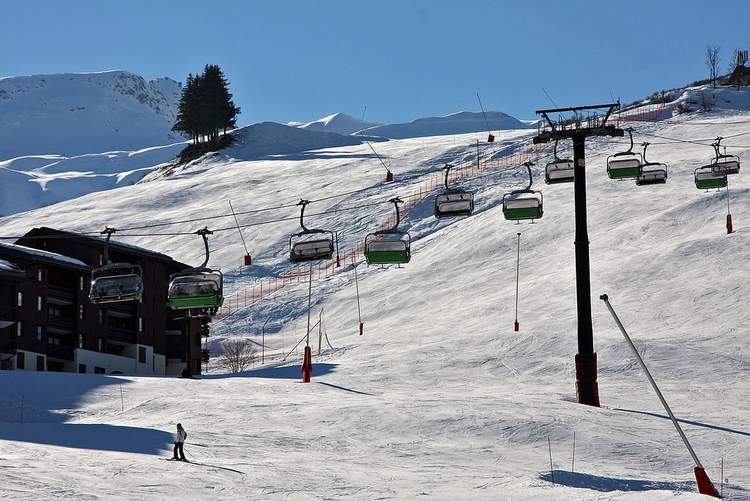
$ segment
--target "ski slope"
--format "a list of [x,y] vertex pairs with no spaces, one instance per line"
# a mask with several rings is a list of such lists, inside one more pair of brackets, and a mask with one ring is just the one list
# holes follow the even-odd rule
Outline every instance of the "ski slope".
[[[620,141],[591,140],[587,149],[589,234],[591,242],[593,317],[602,409],[574,404],[576,338],[573,203],[572,185],[543,185],[541,172],[547,156],[539,156],[534,187],[544,192],[545,214],[536,224],[513,225],[503,219],[500,204],[504,192],[526,184],[522,170],[496,170],[462,184],[476,191],[477,211],[469,218],[436,221],[428,197],[404,216],[403,227],[412,233],[412,261],[401,269],[358,266],[364,335],[359,336],[353,271],[348,263],[336,276],[313,281],[313,320],[321,309],[331,347],[313,356],[313,383],[299,384],[299,348],[284,365],[273,364],[236,376],[214,373],[195,380],[17,372],[0,372],[0,458],[6,499],[347,499],[697,500],[692,462],[598,297],[606,291],[717,487],[724,458],[727,499],[750,499],[747,333],[750,313],[744,304],[750,289],[748,232],[750,183],[744,170],[729,181],[736,233],[725,235],[726,193],[701,193],[693,187],[692,171],[708,161],[712,149],[697,144],[673,143],[644,134],[698,141],[750,131],[750,112],[724,110],[635,126],[636,141],[652,140],[648,158],[669,164],[669,182],[663,186],[640,187],[606,178],[606,156],[627,146]],[[311,204],[309,214],[338,208],[342,211],[305,219],[308,226],[341,230],[341,247],[351,249],[390,215],[389,197],[409,194],[444,162],[471,162],[482,133],[394,140],[375,145],[396,175],[396,184],[384,184],[382,169],[366,145],[353,145],[249,161],[231,148],[188,165],[178,173],[1,219],[4,235],[20,234],[37,225],[95,232],[107,225],[123,228],[223,214],[205,225],[218,230],[211,240],[211,264],[225,270],[229,289],[236,291],[287,269],[288,235],[298,230],[295,203],[300,198],[318,199],[373,186],[370,190]],[[212,327],[212,343],[234,335],[260,340],[261,325],[267,321],[266,344],[275,354],[290,350],[306,331],[307,283],[288,286]],[[199,264],[203,250],[197,235],[127,237],[126,241]],[[244,250],[227,205],[230,199],[238,212],[287,205],[291,207],[238,215],[241,225],[290,218],[242,230],[256,266],[237,272]],[[535,130],[502,131],[485,156],[498,156],[527,148]],[[180,421],[189,433],[186,449],[199,465],[158,461],[170,454],[171,432]],[[521,232],[520,333],[513,333],[516,233]],[[139,234],[195,231],[203,222],[138,230]],[[744,135],[726,141],[726,145],[750,145]],[[729,148],[746,162],[748,147]],[[555,483],[551,482],[548,442],[551,446]],[[575,468],[571,474],[573,433],[576,437]],[[317,330],[311,342],[317,353]]]

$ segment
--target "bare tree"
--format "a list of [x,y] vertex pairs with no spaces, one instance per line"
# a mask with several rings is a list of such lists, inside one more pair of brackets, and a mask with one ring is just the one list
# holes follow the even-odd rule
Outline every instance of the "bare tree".
[[257,350],[253,343],[248,339],[242,338],[234,338],[223,341],[221,345],[222,351],[217,363],[223,368],[233,373],[243,372],[250,367],[257,357]]
[[712,47],[707,45],[706,50],[706,56],[705,63],[708,69],[709,69],[710,77],[709,77],[712,82],[714,89],[716,86],[717,79],[718,73],[718,69],[720,61],[720,47],[716,46]]

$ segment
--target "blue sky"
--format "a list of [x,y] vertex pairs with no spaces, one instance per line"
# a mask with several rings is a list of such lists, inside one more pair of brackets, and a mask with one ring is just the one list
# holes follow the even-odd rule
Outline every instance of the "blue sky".
[[734,48],[750,48],[747,26],[750,2],[726,0],[720,2],[690,1],[473,1],[341,0],[197,1],[32,0],[4,3],[0,23],[0,76],[124,69],[152,78],[165,75],[183,82],[187,73],[199,71],[206,63],[220,64],[229,79],[236,103],[242,108],[241,124],[259,121],[310,120],[339,110],[359,117],[367,105],[366,120],[396,122],[478,108],[475,92],[480,93],[486,109],[504,111],[522,118],[534,118],[534,110],[551,106],[542,88],[561,106],[608,101],[611,95],[627,102],[664,88],[679,86],[707,76],[703,55],[707,44],[722,47],[722,71],[726,70]]

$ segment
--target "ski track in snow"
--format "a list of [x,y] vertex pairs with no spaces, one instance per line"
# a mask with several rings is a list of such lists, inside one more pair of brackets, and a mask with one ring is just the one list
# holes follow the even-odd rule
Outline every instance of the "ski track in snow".
[[[315,338],[313,384],[299,383],[300,349],[289,358],[290,365],[273,365],[235,376],[212,373],[199,380],[18,372],[0,372],[0,470],[3,499],[372,499],[697,500],[691,459],[598,297],[605,290],[718,488],[720,459],[724,457],[727,499],[750,499],[747,453],[750,441],[746,348],[750,311],[742,307],[750,289],[748,233],[750,181],[745,170],[729,182],[737,234],[724,234],[725,194],[698,192],[691,173],[710,158],[710,148],[687,144],[651,146],[649,157],[670,164],[668,185],[641,187],[606,179],[605,157],[623,145],[593,140],[587,149],[594,333],[599,362],[600,410],[573,403],[576,335],[572,186],[542,184],[543,157],[539,158],[534,187],[544,190],[545,218],[531,226],[504,222],[499,205],[504,191],[523,183],[523,172],[506,171],[463,183],[478,192],[476,216],[442,222],[430,217],[432,198],[419,203],[403,220],[413,237],[413,260],[402,268],[358,267],[365,331],[360,338],[351,266],[333,277],[313,282],[313,314],[325,307],[324,324],[334,348],[318,356]],[[375,147],[391,162],[398,184],[382,185],[382,169],[365,144],[255,161],[232,161],[232,151],[194,163],[176,176],[100,193],[3,219],[3,234],[20,234],[37,225],[92,231],[107,224],[136,225],[228,212],[227,199],[240,211],[320,197],[381,183],[378,189],[310,206],[310,212],[386,200],[397,193],[408,193],[449,155],[469,158],[481,133],[383,142]],[[307,284],[288,286],[213,327],[212,344],[234,335],[260,340],[260,325],[271,316],[265,340],[279,352],[291,350],[306,328]],[[287,269],[288,234],[298,230],[296,221],[243,230],[256,267],[228,276],[235,291],[252,285],[258,278]],[[342,248],[351,248],[388,217],[391,206],[310,217],[308,226],[342,228]],[[201,261],[202,247],[195,236],[126,239],[189,263]],[[235,230],[212,236],[212,265],[236,270],[244,253]],[[667,137],[705,138],[704,127],[679,127],[680,120],[635,126]],[[170,455],[174,423],[183,422],[189,434],[185,450],[198,465],[156,460]],[[520,333],[513,333],[516,231],[521,231]],[[500,144],[527,143],[535,131],[506,131],[497,135]],[[297,214],[291,210],[240,216],[241,224]],[[745,132],[747,124],[711,128],[712,136]],[[721,113],[721,121],[750,120],[748,113]],[[552,484],[547,439],[551,442],[556,484]],[[576,435],[575,472],[570,474],[573,431]],[[746,149],[734,149],[746,162]],[[196,230],[190,224],[169,229]],[[126,403],[121,411],[119,384]]]

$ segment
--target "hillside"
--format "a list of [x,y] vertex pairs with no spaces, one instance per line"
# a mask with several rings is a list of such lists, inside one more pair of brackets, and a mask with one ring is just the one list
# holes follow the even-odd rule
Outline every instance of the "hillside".
[[[0,372],[1,466],[6,466],[6,492],[15,499],[94,498],[162,499],[179,491],[198,499],[375,499],[459,499],[696,500],[692,462],[603,306],[594,299],[593,317],[602,409],[573,404],[576,338],[572,186],[543,184],[540,179],[550,151],[536,154],[535,188],[544,192],[545,214],[535,225],[516,225],[502,219],[502,194],[525,184],[524,173],[516,169],[490,169],[460,184],[476,192],[477,209],[472,217],[445,221],[432,218],[432,196],[419,201],[402,219],[413,239],[413,260],[401,269],[358,265],[364,336],[359,336],[353,267],[346,262],[337,274],[313,282],[313,315],[324,309],[325,330],[333,347],[314,357],[313,384],[299,385],[299,352],[291,349],[306,331],[307,283],[292,283],[212,325],[212,348],[223,338],[243,335],[258,341],[265,321],[265,342],[274,355],[293,351],[287,364],[274,364],[236,376],[214,374],[195,380]],[[667,185],[642,187],[606,178],[606,156],[626,147],[621,141],[592,140],[587,148],[593,298],[607,291],[716,485],[723,457],[728,499],[750,499],[750,474],[744,466],[748,444],[747,328],[750,311],[742,305],[750,290],[748,234],[750,183],[744,171],[731,180],[731,205],[737,232],[725,235],[726,194],[696,191],[692,171],[709,161],[713,137],[724,135],[730,151],[747,161],[748,111],[685,114],[656,123],[633,123],[637,141],[654,139],[648,157],[670,165]],[[390,216],[389,197],[412,195],[446,162],[472,164],[477,141],[486,139],[482,128],[478,133],[386,141],[377,146],[396,174],[396,184],[384,184],[382,170],[364,143],[250,160],[228,152],[195,161],[177,174],[1,219],[4,235],[19,234],[36,225],[95,231],[107,224],[123,228],[217,215],[216,220],[168,225],[120,239],[199,264],[203,251],[199,237],[187,233],[207,224],[218,231],[211,237],[211,264],[225,270],[229,300],[239,300],[262,279],[288,271],[288,238],[298,227],[297,199],[324,199],[311,205],[307,225],[340,230],[342,250],[352,249]],[[481,147],[486,162],[527,149],[536,130],[500,131],[496,144]],[[172,464],[155,459],[169,454],[170,432],[179,420],[190,433],[186,448],[199,464]],[[516,232],[521,232],[519,333],[513,333]],[[244,250],[226,200],[237,210],[255,266],[239,270]],[[185,232],[184,236],[147,236],[148,231]],[[575,468],[571,474],[572,433],[576,434]],[[570,154],[569,145],[561,145],[560,155]]]
[[51,155],[72,156],[118,150],[133,150],[181,141],[183,137],[171,131],[175,118],[181,90],[178,83],[168,78],[147,81],[143,77],[124,71],[117,70],[94,73],[68,73],[0,78],[0,116],[4,117],[0,124],[0,160],[29,155]]
[[288,125],[310,130],[330,132],[347,135],[361,130],[380,125],[376,123],[368,122],[358,119],[346,114],[338,112],[311,122],[291,122],[286,125]]
[[372,127],[356,132],[360,134],[378,136],[393,139],[400,139],[433,136],[462,134],[476,132],[486,132],[488,123],[491,131],[521,129],[530,128],[530,125],[502,112],[486,112],[486,121],[482,113],[468,112],[459,112],[440,117],[420,118],[408,123],[399,123]]

